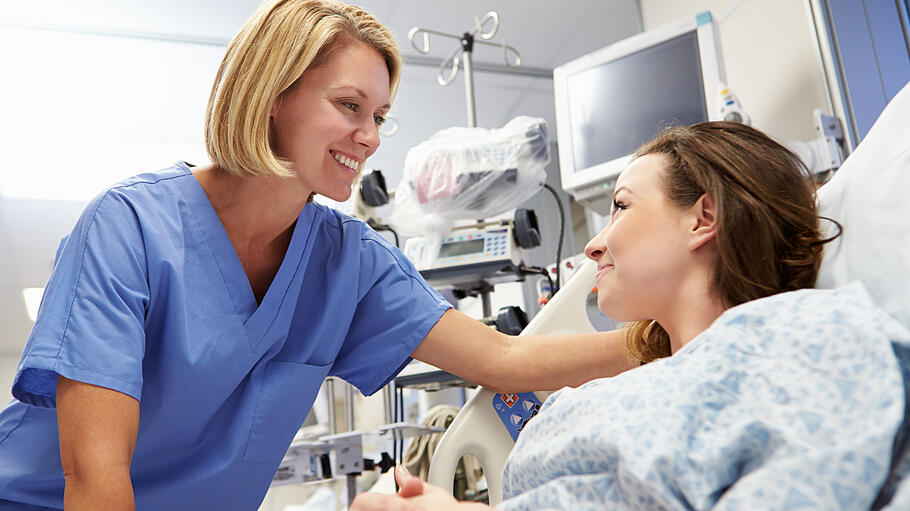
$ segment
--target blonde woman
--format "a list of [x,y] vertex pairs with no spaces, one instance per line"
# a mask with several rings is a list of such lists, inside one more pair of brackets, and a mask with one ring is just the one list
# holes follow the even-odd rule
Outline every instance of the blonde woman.
[[62,247],[14,381],[13,400],[0,414],[0,509],[256,509],[326,375],[340,376],[368,395],[383,387],[413,356],[489,387],[509,390],[554,389],[622,371],[631,364],[623,357],[618,335],[522,339],[520,343],[452,310],[396,249],[361,222],[310,201],[315,193],[344,202],[366,160],[379,146],[378,128],[389,108],[401,73],[401,55],[389,31],[363,10],[330,0],[276,0],[262,7],[232,40],[216,77],[207,109],[206,141],[211,163],[194,169],[182,161],[167,169],[140,175],[113,186],[91,202]]

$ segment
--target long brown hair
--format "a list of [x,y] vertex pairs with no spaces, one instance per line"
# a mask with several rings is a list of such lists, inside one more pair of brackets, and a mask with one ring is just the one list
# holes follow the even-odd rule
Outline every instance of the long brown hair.
[[[735,122],[706,122],[692,125],[668,128],[638,149],[636,157],[651,154],[662,154],[669,162],[664,181],[667,200],[681,208],[691,207],[702,195],[707,194],[715,204],[718,226],[715,244],[718,256],[714,267],[712,287],[725,308],[777,293],[811,287],[815,282],[821,261],[823,245],[837,236],[823,240],[820,232],[814,184],[808,171],[797,155],[756,129]],[[632,358],[644,363],[671,355],[669,337],[665,330],[653,320],[626,324],[625,335],[626,344]]]

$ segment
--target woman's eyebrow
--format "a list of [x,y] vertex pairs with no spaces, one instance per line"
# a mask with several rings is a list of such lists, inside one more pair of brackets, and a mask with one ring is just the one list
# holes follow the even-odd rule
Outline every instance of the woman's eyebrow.
[[625,186],[620,186],[614,190],[613,194],[614,198],[620,191],[624,190],[633,195],[636,195],[629,187]]
[[[347,85],[343,86],[333,87],[332,90],[337,91],[344,90],[348,90],[352,91],[359,97],[363,99],[367,99],[368,97],[366,93],[361,89],[357,87],[353,86],[348,86]],[[381,110],[390,108],[390,104],[386,102],[386,104],[378,108]]]

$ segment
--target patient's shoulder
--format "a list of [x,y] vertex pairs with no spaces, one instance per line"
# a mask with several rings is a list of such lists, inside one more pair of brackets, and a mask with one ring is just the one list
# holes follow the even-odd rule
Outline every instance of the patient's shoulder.
[[892,357],[891,343],[910,344],[910,333],[892,318],[875,306],[862,284],[856,282],[831,290],[807,289],[779,294],[745,303],[727,310],[704,332],[673,356],[681,355],[679,362],[688,357],[718,357],[729,356],[733,353],[777,359],[787,359],[805,363],[819,364],[823,362],[840,363],[857,357],[874,356]]

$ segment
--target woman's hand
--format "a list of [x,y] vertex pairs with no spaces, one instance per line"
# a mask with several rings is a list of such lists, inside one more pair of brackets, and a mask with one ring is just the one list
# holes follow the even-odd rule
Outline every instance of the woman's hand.
[[350,511],[426,511],[433,508],[428,508],[407,499],[422,495],[425,489],[425,485],[421,479],[411,475],[403,465],[395,467],[394,474],[395,480],[399,488],[397,495],[387,495],[367,492],[359,494],[352,503]]
[[394,475],[400,489],[397,495],[384,495],[372,493],[364,493],[357,496],[352,504],[350,511],[432,511],[452,509],[474,508],[491,509],[490,507],[472,503],[460,503],[451,495],[440,488],[425,483],[417,477],[410,475],[402,465],[395,469]]
[[400,465],[395,468],[394,476],[399,489],[397,496],[408,498],[420,495],[424,493],[424,483],[419,477],[413,476],[409,473],[404,465]]

